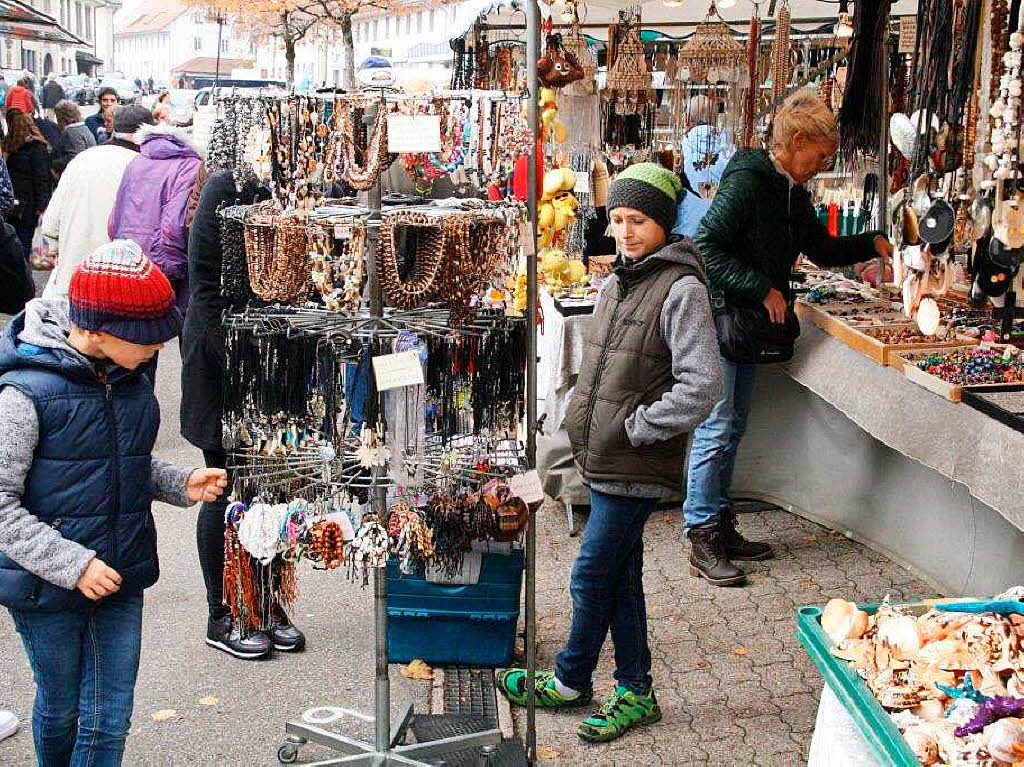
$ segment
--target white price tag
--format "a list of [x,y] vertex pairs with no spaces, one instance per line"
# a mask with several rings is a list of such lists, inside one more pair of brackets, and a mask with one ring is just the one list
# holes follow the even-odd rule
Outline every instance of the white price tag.
[[527,504],[532,504],[544,501],[544,493],[539,475],[536,470],[531,470],[526,473],[512,476],[509,480],[509,486],[513,495],[519,498]]
[[350,224],[344,223],[346,224],[335,224],[334,229],[334,239],[350,239],[352,230]]
[[436,152],[441,151],[440,128],[440,117],[436,115],[415,115],[389,114],[387,118],[388,140],[388,153],[413,153]]
[[419,360],[419,353],[415,350],[374,357],[372,363],[378,391],[385,391],[390,389],[424,384],[423,370]]
[[590,173],[583,171],[575,171],[576,182],[574,190],[574,194],[579,195],[586,194],[590,194],[591,188]]

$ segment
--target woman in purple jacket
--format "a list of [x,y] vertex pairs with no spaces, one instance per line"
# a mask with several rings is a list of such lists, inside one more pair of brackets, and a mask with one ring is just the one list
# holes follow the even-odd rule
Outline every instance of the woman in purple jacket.
[[187,203],[203,160],[199,150],[178,129],[165,125],[150,126],[146,124],[137,135],[141,145],[140,155],[129,164],[121,182],[116,200],[108,222],[108,233],[112,239],[130,239],[136,241],[147,255],[166,275],[175,291],[177,307],[184,313],[188,305],[189,293],[187,278],[187,232],[185,221]]

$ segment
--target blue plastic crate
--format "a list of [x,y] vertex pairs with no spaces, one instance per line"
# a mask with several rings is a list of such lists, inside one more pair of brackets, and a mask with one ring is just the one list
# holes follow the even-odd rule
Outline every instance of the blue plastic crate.
[[388,607],[388,657],[391,662],[407,663],[418,658],[426,662],[486,666],[505,666],[511,661],[519,612],[519,602],[524,564],[523,551],[514,551],[510,554],[484,553],[478,584],[450,586],[426,582],[422,575],[401,575],[394,559],[388,565],[389,592]]

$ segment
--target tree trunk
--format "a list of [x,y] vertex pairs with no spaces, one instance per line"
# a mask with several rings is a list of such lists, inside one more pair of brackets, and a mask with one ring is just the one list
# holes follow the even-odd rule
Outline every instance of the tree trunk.
[[291,88],[295,86],[295,63],[296,51],[295,40],[289,36],[285,38],[286,74],[286,87]]
[[289,18],[287,13],[282,13],[281,18],[286,60],[286,87],[290,88],[294,87],[296,46],[296,39],[292,31],[289,26]]
[[342,46],[342,60],[341,87],[347,91],[354,91],[355,85],[354,45],[351,14],[344,14],[341,18]]

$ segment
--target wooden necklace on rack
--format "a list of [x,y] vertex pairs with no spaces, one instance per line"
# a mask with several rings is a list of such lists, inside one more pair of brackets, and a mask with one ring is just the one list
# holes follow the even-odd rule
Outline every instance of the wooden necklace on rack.
[[[387,159],[387,132],[386,111],[381,104],[378,110],[365,147],[361,149],[356,145],[357,127],[353,116],[354,106],[349,100],[339,100],[336,104],[337,125],[334,140],[341,143],[340,152],[336,147],[333,160],[336,167],[340,162],[340,169],[331,174],[358,191],[365,191],[377,184]],[[357,154],[361,155],[362,165],[357,158]]]
[[784,0],[777,11],[775,26],[775,40],[772,50],[772,64],[771,68],[772,86],[771,95],[775,110],[779,107],[779,102],[787,90],[791,72],[790,28],[791,22],[791,16],[788,1]]
[[[382,216],[377,263],[383,291],[392,304],[401,309],[414,309],[428,299],[432,292],[445,255],[445,227],[434,217],[413,211],[385,212]],[[398,268],[395,240],[396,227],[401,225],[416,229],[416,256],[413,278],[407,282],[401,281]]]
[[299,220],[293,217],[289,220],[277,212],[272,205],[256,205],[251,208],[245,219],[245,242],[249,279],[253,292],[263,300],[270,301],[290,302],[304,298],[309,278],[307,231]]
[[325,306],[332,311],[355,311],[360,307],[363,279],[363,252],[365,244],[365,223],[360,219],[352,219],[340,223],[320,222],[309,227],[309,245],[311,265],[311,281],[320,294]]

